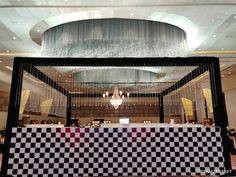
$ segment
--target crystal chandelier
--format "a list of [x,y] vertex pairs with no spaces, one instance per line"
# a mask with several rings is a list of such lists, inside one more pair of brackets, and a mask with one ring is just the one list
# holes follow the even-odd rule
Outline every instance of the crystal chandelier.
[[111,106],[112,104],[114,108],[117,109],[118,109],[121,104],[122,104],[123,100],[119,95],[118,88],[116,87],[114,87],[114,90],[112,98],[110,100]]
[[[121,104],[122,104],[123,100],[125,97],[122,93],[122,91],[119,92],[118,89],[117,85],[116,87],[115,85],[113,94],[110,100],[111,105],[116,109],[118,109]],[[107,92],[103,94],[104,99],[105,97],[109,97],[109,92]],[[127,93],[127,96],[129,96],[129,93]]]

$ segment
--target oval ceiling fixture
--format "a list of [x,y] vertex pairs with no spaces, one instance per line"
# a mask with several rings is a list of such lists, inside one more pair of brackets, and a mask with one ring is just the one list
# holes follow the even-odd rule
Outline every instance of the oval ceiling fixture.
[[147,57],[167,57],[186,56],[186,34],[183,30],[176,26],[160,22],[132,19],[93,19],[91,20],[86,20],[67,23],[51,28],[44,33],[42,39],[42,56],[71,57]]

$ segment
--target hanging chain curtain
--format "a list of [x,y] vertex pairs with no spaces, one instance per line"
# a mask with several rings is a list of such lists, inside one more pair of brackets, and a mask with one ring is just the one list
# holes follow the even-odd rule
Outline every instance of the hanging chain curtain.
[[175,26],[165,23],[152,21],[131,19],[93,19],[91,20],[87,20],[68,23],[57,26],[48,30],[43,34],[42,43],[42,56],[74,57],[166,57],[186,56],[186,33],[181,29]]

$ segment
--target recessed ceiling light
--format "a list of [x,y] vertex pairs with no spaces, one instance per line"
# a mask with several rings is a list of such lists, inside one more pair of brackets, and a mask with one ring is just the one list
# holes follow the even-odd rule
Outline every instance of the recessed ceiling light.
[[39,32],[42,30],[38,29],[35,31]]
[[135,14],[131,12],[130,15],[131,16],[133,16]]
[[17,0],[19,2],[22,0]]
[[215,19],[211,19],[211,22],[215,22]]
[[64,0],[66,2],[69,0]]
[[223,48],[221,48],[221,50],[226,50]]
[[222,77],[225,77],[225,75],[222,75]]
[[1,59],[0,62],[1,63],[2,63]]
[[103,7],[100,9],[105,10],[105,8]]
[[216,36],[218,35],[213,35],[214,38],[218,37]]
[[9,51],[11,50],[6,50],[7,53],[11,52]]
[[13,38],[15,41],[17,39],[14,35]]
[[233,17],[236,18],[236,15]]

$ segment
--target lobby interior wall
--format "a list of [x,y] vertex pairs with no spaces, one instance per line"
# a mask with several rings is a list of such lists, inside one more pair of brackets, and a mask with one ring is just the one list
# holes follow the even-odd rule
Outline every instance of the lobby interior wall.
[[7,112],[0,112],[0,130],[4,130],[6,127],[7,116]]
[[235,118],[236,112],[234,104],[235,106],[236,104],[236,74],[232,74],[226,77],[222,78],[222,89],[225,95],[225,99],[227,114],[228,118],[229,126],[236,127],[236,116]]
[[[5,84],[5,83],[1,83],[1,85],[0,87],[2,87],[0,91],[0,131],[5,129],[6,127],[7,116],[8,112],[6,111],[8,111],[9,97],[9,90],[6,89],[8,88]],[[2,84],[4,84],[3,87]]]
[[229,90],[234,89],[236,88],[236,73],[234,74],[233,74],[224,78],[222,78],[222,88],[223,92],[225,92]]
[[225,93],[225,99],[227,114],[228,118],[229,126],[236,127],[236,112],[235,108],[236,102],[236,88],[230,90],[227,90]]

